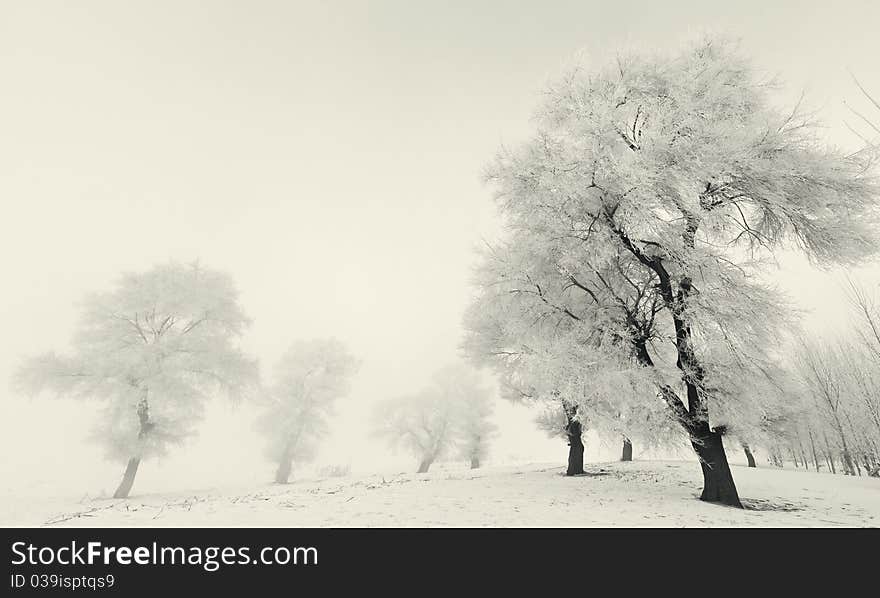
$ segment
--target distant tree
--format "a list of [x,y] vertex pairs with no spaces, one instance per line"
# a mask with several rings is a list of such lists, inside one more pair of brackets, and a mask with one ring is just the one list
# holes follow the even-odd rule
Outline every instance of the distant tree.
[[[771,106],[769,88],[733,43],[707,39],[674,56],[626,55],[597,70],[573,69],[549,88],[536,119],[538,132],[518,148],[502,151],[488,170],[507,231],[502,262],[513,263],[520,277],[482,278],[479,306],[505,292],[521,306],[470,327],[490,355],[501,361],[518,360],[542,344],[569,348],[555,354],[569,365],[564,377],[608,391],[615,386],[606,379],[627,372],[638,389],[652,383],[654,393],[603,392],[604,401],[634,407],[636,397],[652,417],[657,397],[687,437],[699,458],[703,476],[702,500],[741,507],[721,436],[726,425],[754,421],[768,397],[745,391],[773,372],[777,348],[791,311],[780,294],[757,277],[780,248],[796,247],[820,265],[857,264],[877,250],[877,188],[868,154],[846,155],[818,143],[811,120],[795,110],[784,114]],[[635,323],[608,310],[613,302],[635,317]],[[644,321],[650,323],[649,337],[642,342],[638,335]],[[531,329],[551,317],[564,324]],[[563,355],[591,355],[576,372],[578,360]],[[634,354],[641,372],[626,366]]]
[[435,384],[447,400],[455,404],[454,410],[455,422],[454,428],[455,442],[461,457],[468,461],[472,469],[479,468],[488,455],[490,443],[498,428],[491,421],[494,409],[491,391],[483,382],[478,371],[461,365],[455,365],[441,370],[435,377]]
[[259,427],[268,441],[267,454],[277,464],[275,482],[281,484],[288,482],[294,462],[304,462],[313,458],[317,443],[329,433],[335,402],[349,392],[351,378],[357,370],[358,364],[341,342],[334,339],[318,339],[294,343],[276,365],[274,383],[267,391],[265,410],[258,422]]
[[494,425],[489,421],[492,411],[489,390],[483,384],[477,371],[460,365],[453,365],[442,369],[434,375],[429,385],[417,394],[384,401],[376,406],[374,414],[374,432],[385,438],[393,448],[401,448],[414,454],[419,460],[418,474],[426,472],[437,459],[446,456],[455,449],[470,462],[472,468],[478,467],[487,454],[488,444],[494,432]]
[[417,473],[426,473],[435,460],[445,455],[454,445],[454,405],[434,388],[428,388],[417,394],[386,400],[377,405],[374,414],[374,430],[376,434],[385,438],[394,449],[400,448],[415,455],[419,461]]
[[47,391],[60,395],[104,402],[103,419],[94,432],[111,456],[128,462],[114,498],[126,498],[131,490],[141,460],[160,455],[194,435],[208,398],[219,391],[236,398],[256,380],[256,364],[241,353],[236,342],[249,322],[238,303],[238,294],[229,275],[195,265],[170,264],[156,266],[146,272],[124,274],[110,292],[94,294],[86,298],[70,355],[47,354],[27,360],[14,377],[18,387],[31,394]]
[[751,468],[757,467],[755,459],[750,447],[747,443],[743,442],[741,445],[747,459],[747,466]]

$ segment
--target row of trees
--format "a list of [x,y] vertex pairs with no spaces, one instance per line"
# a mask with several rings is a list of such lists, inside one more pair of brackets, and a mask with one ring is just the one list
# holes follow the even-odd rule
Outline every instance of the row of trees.
[[[262,385],[256,361],[243,354],[239,340],[249,322],[241,307],[232,279],[226,274],[193,265],[169,264],[122,276],[113,290],[87,297],[69,355],[50,353],[27,360],[14,375],[17,387],[30,395],[48,391],[58,395],[99,401],[104,409],[94,436],[103,443],[109,456],[127,463],[114,498],[128,497],[142,460],[160,456],[195,435],[210,397],[223,394],[234,400],[246,397],[259,401],[263,411],[256,424],[267,445],[267,457],[276,465],[275,482],[288,483],[294,464],[312,461],[320,441],[328,435],[337,400],[347,395],[359,363],[341,342],[332,338],[295,342],[276,364],[271,382]],[[455,448],[476,468],[485,457],[494,428],[489,422],[492,408],[490,392],[473,370],[459,365],[438,372],[432,385],[416,396],[388,401],[380,406],[379,433],[415,452],[421,460],[419,471],[426,471],[432,462]]]
[[833,339],[822,342],[803,340],[794,352],[795,399],[787,417],[778,419],[772,428],[775,433],[767,443],[772,462],[780,466],[789,459],[797,466],[812,467],[819,471],[824,467],[833,473],[879,475],[880,465],[880,311],[873,296],[855,284],[850,284],[850,296],[853,310],[857,317],[857,327]]
[[477,361],[491,365],[514,396],[554,407],[597,430],[650,444],[688,441],[699,458],[703,476],[702,500],[742,506],[723,446],[723,436],[734,433],[742,440],[757,434],[789,404],[783,355],[779,354],[794,313],[780,292],[761,277],[777,251],[798,249],[820,266],[859,264],[876,252],[878,184],[872,175],[873,151],[847,154],[819,143],[811,118],[798,110],[778,111],[770,101],[771,82],[764,81],[734,43],[709,39],[670,57],[639,54],[622,55],[594,71],[576,67],[550,86],[535,117],[537,132],[516,148],[504,148],[487,170],[505,227],[505,237],[484,251],[477,277],[480,294],[467,314],[468,350]]
[[[624,442],[624,455],[631,455],[632,442],[663,446],[686,440],[698,456],[703,476],[702,500],[741,506],[724,447],[724,436],[734,436],[747,450],[751,444],[804,446],[803,438],[850,474],[878,457],[876,361],[880,351],[876,309],[860,294],[866,326],[857,352],[846,345],[823,347],[804,342],[794,369],[783,352],[795,311],[763,275],[778,252],[797,249],[821,267],[857,265],[876,254],[878,197],[874,147],[848,154],[820,143],[811,117],[796,109],[781,111],[770,102],[771,83],[762,79],[734,43],[709,39],[670,57],[640,54],[622,55],[594,71],[575,67],[550,87],[536,116],[537,132],[519,147],[501,150],[485,176],[495,187],[505,235],[482,254],[476,276],[479,293],[467,313],[465,348],[475,363],[493,368],[507,397],[543,407],[545,425],[566,435],[570,446],[568,474],[583,473],[583,431],[587,428]],[[209,396],[220,392],[236,398],[252,391],[268,400],[261,424],[277,467],[276,480],[287,481],[294,461],[307,459],[326,430],[334,401],[346,394],[357,362],[335,341],[296,344],[283,358],[270,387],[262,389],[255,362],[240,351],[238,338],[248,324],[229,276],[195,266],[168,265],[124,277],[114,290],[88,299],[70,356],[50,354],[29,361],[16,376],[23,389],[105,400],[106,416],[101,433],[111,454],[128,461],[117,496],[128,495],[141,459],[161,453],[192,435]],[[455,448],[478,466],[491,433],[487,397],[476,375],[462,369],[440,373],[422,393],[384,403],[376,424],[379,433],[418,456],[421,471]]]
[[264,412],[258,423],[268,446],[268,455],[278,466],[275,480],[286,483],[294,460],[306,461],[326,431],[335,400],[346,394],[358,363],[338,340],[315,340],[294,344],[278,363],[272,385],[261,385],[256,361],[243,354],[239,340],[249,322],[240,305],[234,283],[228,275],[195,265],[168,264],[121,277],[112,291],[87,296],[69,354],[50,353],[27,360],[14,375],[17,388],[32,395],[48,390],[57,395],[99,401],[104,411],[94,435],[105,447],[109,457],[127,463],[114,497],[127,498],[142,460],[159,456],[194,436],[203,417],[208,399],[220,394],[235,400],[246,396],[261,401]]

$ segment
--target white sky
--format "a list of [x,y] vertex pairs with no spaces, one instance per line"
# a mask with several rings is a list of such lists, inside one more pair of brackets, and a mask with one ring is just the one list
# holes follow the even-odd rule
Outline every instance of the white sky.
[[[846,71],[851,68],[868,88],[880,94],[880,4],[870,1],[684,2],[524,1],[218,2],[57,2],[0,0],[0,272],[4,278],[0,302],[0,377],[7,379],[20,356],[66,346],[77,316],[75,301],[88,291],[103,288],[121,271],[143,269],[166,259],[193,260],[231,272],[254,323],[245,344],[268,367],[294,339],[335,334],[365,360],[351,398],[341,402],[337,433],[327,441],[319,462],[410,467],[408,459],[388,460],[385,448],[369,438],[362,424],[373,401],[417,389],[436,368],[455,358],[474,244],[495,233],[494,208],[478,174],[502,141],[512,142],[529,130],[528,119],[543,83],[583,48],[589,55],[628,44],[668,48],[707,28],[737,34],[762,68],[781,74],[789,89],[780,100],[792,101],[806,88],[810,105],[822,108],[831,141],[852,147],[857,140],[843,127],[844,118],[855,122],[842,101],[865,107]],[[122,468],[102,462],[99,448],[85,443],[92,404],[16,398],[6,392],[0,401],[0,477],[18,488],[92,493],[115,486]],[[166,487],[268,479],[247,409],[217,405],[203,427],[202,438],[185,454],[143,467],[134,492]],[[504,430],[494,450],[495,459],[563,460],[565,447],[534,430],[525,411],[500,404],[497,420]],[[840,322],[840,296],[833,276],[816,275],[800,261],[787,259],[780,280],[812,314],[810,326]],[[590,458],[613,458],[619,448],[592,445]]]

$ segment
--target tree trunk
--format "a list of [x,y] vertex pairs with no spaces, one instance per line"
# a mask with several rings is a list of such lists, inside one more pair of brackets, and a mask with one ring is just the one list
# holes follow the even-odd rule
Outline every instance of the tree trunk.
[[710,430],[708,423],[700,422],[694,426],[692,445],[699,457],[702,470],[704,483],[700,500],[741,508],[742,507],[724,449],[721,434],[716,431]]
[[756,468],[756,464],[754,456],[751,451],[749,445],[743,442],[742,447],[745,453],[747,460],[748,467],[752,468]]
[[275,475],[275,483],[280,484],[287,484],[292,471],[292,457],[288,455],[283,455],[279,462]]
[[[662,397],[688,432],[694,448],[700,457],[704,480],[704,488],[700,499],[742,508],[724,450],[720,432],[709,429],[709,412],[707,404],[701,395],[704,391],[705,371],[693,348],[693,334],[686,307],[693,289],[692,278],[686,273],[680,276],[676,285],[672,276],[659,255],[648,255],[642,252],[628,235],[613,219],[614,214],[605,210],[605,219],[613,233],[620,238],[624,247],[640,262],[657,275],[657,288],[673,320],[677,358],[676,365],[681,372],[687,391],[687,406],[673,389],[667,388],[660,391]],[[694,249],[696,235],[700,222],[699,217],[683,209],[685,225],[681,240],[687,248]],[[646,349],[645,338],[635,344],[637,359],[645,365],[653,365]]]
[[429,469],[433,461],[434,460],[426,456],[420,463],[417,473],[426,473]]
[[568,465],[566,475],[571,476],[585,473],[584,468],[584,445],[582,441],[582,427],[580,422],[575,419],[571,419],[567,427],[568,442],[569,446]]
[[855,475],[855,468],[850,454],[848,448],[844,447],[842,456],[846,475]]
[[805,469],[809,469],[809,459],[806,451],[803,445],[803,443],[800,443],[801,457],[802,461],[804,464]]
[[131,457],[128,462],[122,479],[114,494],[113,498],[127,498],[133,485],[141,458]]
[[811,429],[808,428],[808,434],[810,442],[810,446],[816,472],[820,472],[820,464],[818,458],[814,437],[812,433]]
[[472,469],[476,469],[480,468],[480,462],[479,457],[475,456],[472,456],[470,462],[470,468]]
[[628,438],[624,438],[622,452],[621,461],[625,462],[632,461],[632,443]]
[[[144,439],[153,428],[154,424],[150,421],[148,397],[148,389],[143,389],[141,398],[138,402],[136,408],[136,412],[139,424],[138,437],[139,450],[141,450]],[[133,485],[139,466],[142,455],[138,452],[135,456],[129,458],[122,480],[114,493],[114,498],[127,498]]]

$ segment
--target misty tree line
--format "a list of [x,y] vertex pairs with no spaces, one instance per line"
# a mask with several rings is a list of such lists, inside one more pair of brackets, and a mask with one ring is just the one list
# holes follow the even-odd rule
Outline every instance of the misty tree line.
[[[161,456],[194,436],[203,418],[207,400],[221,394],[234,400],[246,398],[259,402],[262,410],[256,426],[266,443],[266,456],[276,465],[275,482],[288,483],[294,465],[311,462],[321,441],[329,434],[337,400],[347,395],[359,364],[340,340],[318,339],[295,342],[277,362],[271,382],[261,383],[256,360],[247,357],[239,347],[239,339],[250,322],[242,310],[233,281],[227,274],[193,265],[171,263],[140,273],[128,273],[121,277],[112,291],[86,297],[70,354],[49,353],[29,359],[14,374],[17,387],[30,395],[46,391],[58,395],[99,401],[104,412],[93,435],[105,445],[108,456],[127,464],[114,498],[128,497],[142,460]],[[491,423],[491,396],[475,372],[463,365],[440,371],[433,386],[416,396],[386,402],[377,409],[377,433],[413,451],[421,461],[420,471],[426,471],[433,461],[455,449],[475,467],[479,467],[494,429]]]
[[857,326],[837,337],[819,342],[815,340],[803,340],[794,352],[795,388],[791,391],[794,398],[790,407],[768,422],[769,433],[765,442],[772,463],[780,467],[788,460],[796,467],[811,468],[850,475],[880,476],[880,313],[875,297],[856,284],[850,282],[849,295]]
[[[766,281],[773,259],[783,251],[798,251],[822,268],[859,266],[877,255],[879,186],[874,144],[850,154],[822,143],[812,116],[796,106],[781,111],[771,100],[774,83],[763,78],[734,42],[708,38],[673,55],[623,54],[597,68],[573,67],[549,86],[534,117],[535,131],[524,143],[502,149],[486,170],[503,223],[503,236],[481,251],[474,281],[478,294],[466,312],[464,348],[473,367],[488,367],[496,376],[505,398],[537,407],[539,427],[569,442],[568,475],[584,473],[583,434],[588,430],[622,446],[621,459],[631,460],[634,443],[643,448],[689,445],[697,456],[703,479],[702,500],[742,507],[726,454],[732,441],[754,465],[753,448],[764,448],[778,465],[787,459],[840,473],[877,475],[880,441],[880,316],[871,293],[854,286],[851,295],[861,326],[830,341],[801,333],[789,298]],[[347,395],[358,361],[336,340],[295,343],[278,363],[272,383],[260,383],[256,362],[242,354],[237,342],[248,322],[229,276],[194,266],[170,265],[123,277],[114,291],[89,298],[70,355],[51,354],[30,360],[16,375],[21,388],[103,400],[106,417],[98,433],[112,454],[128,464],[116,496],[127,496],[141,460],[162,453],[192,436],[209,396],[224,394],[234,398],[256,394],[265,408],[259,423],[280,483],[288,480],[295,463],[309,460],[331,425],[335,401]],[[374,433],[415,456],[423,472],[437,459],[456,455],[479,467],[492,437],[491,394],[471,365],[442,369],[421,392],[383,402],[374,413]]]

